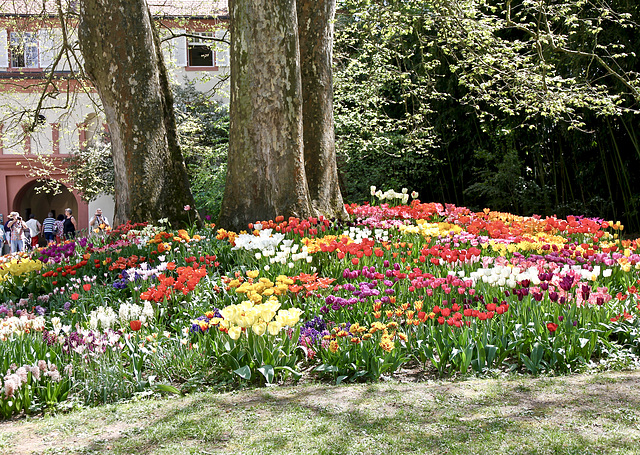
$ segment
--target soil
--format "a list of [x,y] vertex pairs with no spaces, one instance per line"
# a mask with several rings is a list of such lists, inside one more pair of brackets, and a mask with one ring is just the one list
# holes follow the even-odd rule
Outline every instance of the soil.
[[[391,396],[402,396],[402,401],[418,403],[439,402],[444,403],[430,412],[437,414],[447,413],[447,407],[464,405],[465,415],[460,419],[476,419],[497,413],[508,419],[527,422],[544,420],[545,424],[560,427],[572,426],[578,416],[591,415],[589,432],[596,435],[601,432],[603,419],[612,413],[623,412],[628,406],[640,404],[640,370],[635,371],[609,372],[595,375],[585,374],[560,377],[476,379],[416,381],[411,371],[405,371],[403,377],[405,382],[393,381],[377,384],[377,392],[386,415],[393,416],[401,406]],[[47,431],[47,417],[12,420],[0,423],[0,454],[22,455],[72,453],[72,448],[83,447],[90,452],[97,444],[108,451],[109,441],[125,437],[128,431],[151,425],[171,411],[189,406],[191,397],[157,401],[138,419],[117,420],[96,426],[92,429],[78,428],[73,431]],[[290,403],[321,409],[331,406],[334,411],[344,411],[367,405],[368,384],[343,386],[308,385],[249,390],[219,394],[220,405],[239,409],[252,409],[260,401],[275,400],[282,404]],[[640,437],[640,426],[635,425],[636,431]],[[270,414],[263,409],[259,413]]]

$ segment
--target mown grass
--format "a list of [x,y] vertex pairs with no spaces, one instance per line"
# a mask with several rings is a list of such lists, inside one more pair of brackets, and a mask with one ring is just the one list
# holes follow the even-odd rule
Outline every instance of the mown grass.
[[385,383],[333,386],[311,384],[287,387],[257,389],[226,393],[202,392],[183,397],[148,399],[75,411],[64,415],[0,423],[0,454],[58,453],[101,454],[404,454],[412,453],[485,454],[631,454],[640,453],[640,371],[547,378],[514,377],[414,383]]

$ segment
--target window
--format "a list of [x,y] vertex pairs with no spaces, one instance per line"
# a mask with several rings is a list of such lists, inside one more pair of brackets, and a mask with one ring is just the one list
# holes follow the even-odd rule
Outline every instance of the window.
[[188,39],[188,66],[195,67],[211,67],[215,66],[214,52],[210,46],[212,41],[207,38],[212,38],[215,36],[213,32],[200,32],[194,33]]
[[172,34],[176,35],[172,41],[171,49],[172,57],[176,65],[180,67],[197,71],[213,71],[218,70],[222,67],[229,67],[229,45],[225,42],[228,38],[226,30],[220,30],[209,32],[189,32],[185,30],[174,30]]
[[10,43],[11,67],[16,68],[39,68],[38,37],[36,32],[10,32]]

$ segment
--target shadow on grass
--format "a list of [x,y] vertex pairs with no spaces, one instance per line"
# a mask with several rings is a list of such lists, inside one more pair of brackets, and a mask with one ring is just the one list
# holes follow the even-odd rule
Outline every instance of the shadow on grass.
[[[374,385],[312,387],[284,390],[262,389],[222,395],[205,394],[188,397],[160,418],[151,419],[134,432],[106,442],[95,442],[81,450],[85,453],[252,453],[375,454],[438,453],[463,454],[492,452],[522,454],[570,453],[595,454],[614,452],[637,453],[640,433],[637,420],[628,415],[640,416],[640,382],[637,374],[615,383],[568,385],[564,394],[561,378],[552,392],[543,384],[524,388],[506,380],[499,391],[484,389],[472,396],[464,395],[454,383],[441,387],[424,384]],[[625,413],[612,412],[623,406]]]

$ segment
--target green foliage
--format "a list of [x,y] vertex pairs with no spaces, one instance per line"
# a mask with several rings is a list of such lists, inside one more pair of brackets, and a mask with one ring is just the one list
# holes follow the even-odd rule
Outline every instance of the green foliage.
[[417,1],[344,0],[339,2],[335,46],[335,126],[341,183],[346,201],[361,201],[370,185],[410,188],[419,192],[421,199],[451,202],[477,209],[489,206],[499,210],[512,210],[524,215],[533,213],[566,215],[577,213],[621,219],[636,229],[640,226],[637,192],[639,178],[628,171],[640,165],[638,130],[638,60],[633,50],[640,44],[634,30],[640,17],[639,6],[628,2],[596,3],[565,0],[553,4],[487,0],[431,2]]
[[429,180],[435,172],[434,168],[440,161],[434,153],[436,137],[427,119],[432,113],[430,101],[439,96],[433,89],[433,81],[429,81],[434,62],[421,57],[419,26],[415,21],[406,21],[406,17],[417,17],[415,2],[380,5],[376,2],[360,1],[341,2],[337,25],[335,48],[336,62],[334,87],[335,93],[335,113],[337,152],[344,198],[351,201],[367,197],[370,186],[403,187],[417,188],[417,182]]
[[74,367],[74,383],[72,389],[73,394],[86,405],[94,405],[115,402],[130,398],[137,392],[142,390],[142,384],[138,382],[135,374],[131,367],[122,361],[119,356],[106,354],[96,361],[89,363],[78,361]]
[[336,378],[336,383],[339,384],[346,380],[353,382],[360,381],[379,381],[382,375],[391,375],[407,362],[409,358],[401,349],[393,349],[390,353],[380,347],[380,336],[377,335],[374,342],[366,342],[355,344],[348,341],[340,346],[336,352],[324,349],[320,351],[321,364],[313,370],[323,376],[332,375]]
[[165,354],[161,356],[151,355],[146,358],[147,366],[150,372],[155,376],[157,381],[163,381],[181,384],[180,390],[184,391],[205,384],[217,383],[222,382],[221,370],[213,367],[212,362],[212,352],[209,338],[201,337],[196,344],[185,344],[176,338],[163,340],[160,347]]
[[175,92],[176,119],[180,143],[187,167],[192,191],[197,207],[201,214],[216,219],[220,210],[226,175],[229,129],[229,120],[228,107],[217,101],[210,99],[207,95],[197,91],[192,85],[187,84],[183,87],[176,87]]

